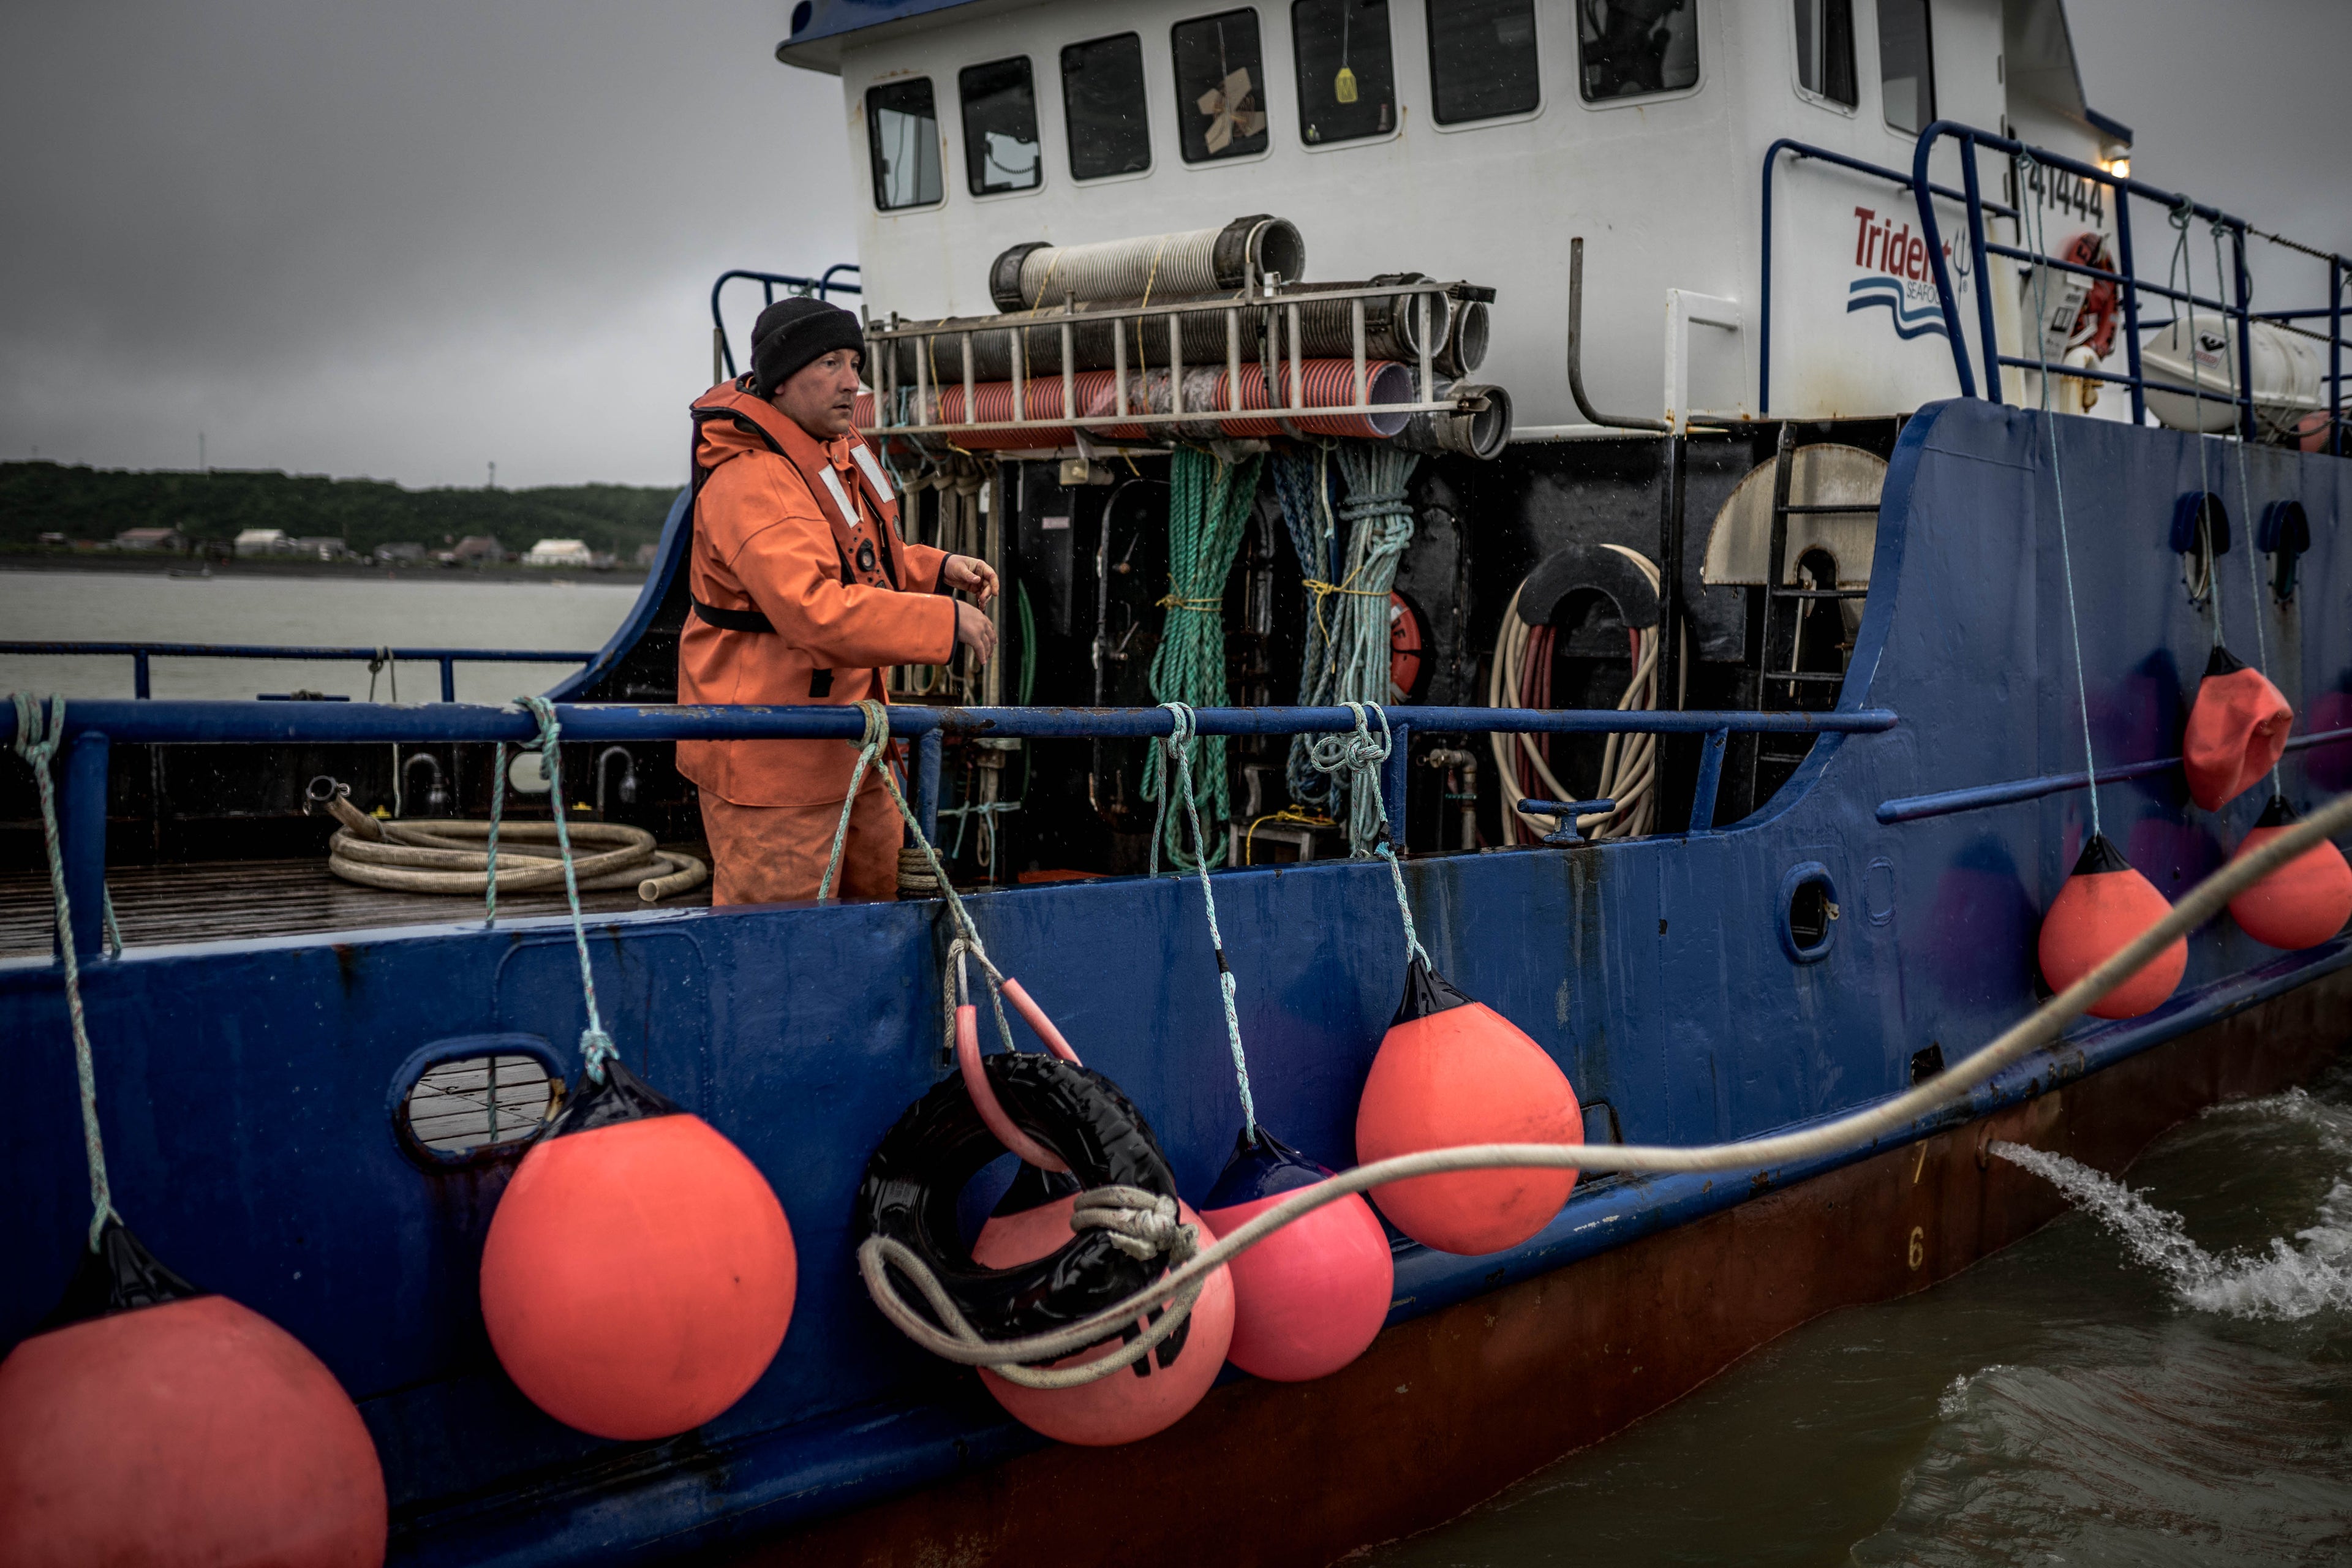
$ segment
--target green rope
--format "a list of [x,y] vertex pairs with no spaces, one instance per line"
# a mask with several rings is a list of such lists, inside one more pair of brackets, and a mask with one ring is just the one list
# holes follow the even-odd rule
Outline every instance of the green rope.
[[[605,1063],[617,1054],[612,1039],[602,1026],[568,829],[560,764],[560,724],[551,701],[535,694],[516,700],[537,718],[540,728],[538,742],[551,791],[557,841],[581,973],[587,1023],[579,1040],[586,1075],[600,1084],[606,1080]],[[496,878],[494,859],[488,879],[494,889]]]
[[[1150,690],[1157,702],[1180,702],[1191,708],[1225,706],[1228,701],[1222,603],[1255,498],[1261,458],[1255,457],[1233,466],[1202,450],[1181,447],[1171,457],[1169,526],[1170,593],[1161,602],[1168,611],[1150,673]],[[1232,817],[1223,738],[1212,736],[1202,742],[1211,820],[1223,824]],[[1186,860],[1175,824],[1169,823],[1168,847],[1171,861],[1181,868]],[[1146,774],[1145,798],[1160,799],[1158,776]],[[1226,850],[1222,843],[1210,851],[1212,864],[1221,862]]]
[[[1194,710],[1179,701],[1160,704],[1171,712],[1171,733],[1154,742],[1162,768],[1172,759],[1195,847],[1194,866],[1201,884],[1216,963],[1231,1054],[1244,1121],[1244,1137],[1254,1142],[1257,1134],[1255,1108],[1235,1003],[1236,981],[1226,959],[1208,867],[1210,863],[1192,778],[1191,753],[1197,736]],[[1164,816],[1165,773],[1160,776]],[[1159,825],[1155,822],[1154,848],[1159,841]]]
[[[1388,835],[1381,782],[1381,766],[1391,754],[1394,741],[1384,710],[1379,705],[1345,701],[1354,717],[1355,731],[1317,737],[1310,751],[1311,764],[1340,784],[1344,776],[1352,793],[1369,801],[1381,826],[1370,850],[1388,861],[1410,956],[1418,958],[1429,967],[1430,958],[1419,940],[1398,858]],[[1372,737],[1367,724],[1367,710],[1380,718],[1381,735]],[[1359,847],[1350,852],[1359,858],[1367,852]]]
[[63,861],[51,764],[64,735],[66,701],[60,694],[48,698],[46,720],[39,700],[28,692],[12,693],[16,717],[15,749],[34,772],[40,803],[71,1038],[74,1046],[81,1121],[92,1208],[88,1237],[89,1248],[96,1252],[107,1220],[121,1220],[112,1203],[96,1099],[93,1060],[81,994],[69,898]]

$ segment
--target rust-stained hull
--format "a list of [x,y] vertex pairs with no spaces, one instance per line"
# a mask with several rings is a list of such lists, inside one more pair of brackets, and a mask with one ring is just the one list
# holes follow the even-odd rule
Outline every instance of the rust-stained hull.
[[1342,1373],[1300,1386],[1244,1381],[1220,1388],[1173,1430],[1140,1445],[1104,1451],[1054,1446],[883,1504],[743,1545],[728,1561],[889,1568],[971,1568],[997,1563],[1055,1568],[1171,1563],[1297,1567],[1441,1523],[1560,1455],[1604,1437],[1689,1392],[1748,1352],[1824,1312],[1921,1290],[2034,1230],[2065,1207],[2048,1184],[1983,1152],[1997,1138],[2053,1149],[2103,1170],[2119,1171],[2161,1131],[2213,1101],[2273,1091],[2318,1071],[2344,1044],[2352,1015],[2352,970],[2342,970],[1996,1114],[1394,1327]]

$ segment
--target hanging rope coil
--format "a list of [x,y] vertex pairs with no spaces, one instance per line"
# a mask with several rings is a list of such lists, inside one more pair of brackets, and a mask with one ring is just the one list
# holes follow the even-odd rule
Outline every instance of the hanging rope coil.
[[[1656,826],[1657,735],[1614,732],[1606,737],[1600,776],[1591,794],[1582,796],[1558,779],[1535,735],[1493,732],[1487,742],[1496,763],[1505,843],[1537,841],[1557,830],[1552,817],[1518,809],[1530,792],[1520,787],[1521,763],[1552,799],[1608,799],[1617,803],[1613,810],[1579,816],[1578,829],[1597,840],[1643,837]],[[1508,708],[1528,706],[1538,689],[1548,693],[1552,642],[1550,628],[1528,627],[1517,613],[1524,580],[1505,609],[1489,675],[1487,705]],[[1646,711],[1657,709],[1663,626],[1628,630],[1631,674],[1613,707],[1620,711]],[[1645,556],[1623,545],[1602,546],[1633,562],[1655,591],[1663,581],[1658,566]]]
[[63,695],[51,695],[44,705],[29,692],[12,693],[16,720],[15,749],[34,773],[40,806],[70,1034],[74,1048],[79,1108],[92,1213],[87,1232],[89,1250],[98,1251],[106,1222],[121,1219],[112,1204],[101,1129],[98,1116],[93,1058],[81,993],[79,965],[73,935],[71,910],[62,856],[52,763],[63,739],[66,704]]
[[[1224,706],[1229,699],[1222,607],[1224,591],[1255,499],[1260,459],[1254,456],[1235,465],[1199,449],[1180,447],[1171,457],[1169,520],[1170,594],[1160,602],[1167,612],[1150,672],[1150,687],[1155,700],[1194,708]],[[1232,819],[1223,738],[1208,737],[1201,744],[1211,821],[1221,825]],[[1167,824],[1167,847],[1172,863],[1187,865],[1175,824]],[[1157,802],[1160,782],[1147,773],[1143,795]],[[1221,842],[1209,850],[1211,865],[1223,862],[1226,847]]]
[[[1329,447],[1276,459],[1275,484],[1310,602],[1299,698],[1302,707],[1402,701],[1391,680],[1391,596],[1399,563],[1413,534],[1413,519],[1405,490],[1420,457],[1384,444],[1347,442],[1337,445],[1337,458],[1347,497],[1335,510],[1329,502]],[[1349,793],[1339,778],[1313,764],[1308,736],[1294,736],[1285,775],[1295,801],[1324,808],[1347,824],[1351,853],[1368,854],[1382,829],[1381,815],[1364,793]],[[1342,523],[1346,526],[1344,558],[1337,559]]]

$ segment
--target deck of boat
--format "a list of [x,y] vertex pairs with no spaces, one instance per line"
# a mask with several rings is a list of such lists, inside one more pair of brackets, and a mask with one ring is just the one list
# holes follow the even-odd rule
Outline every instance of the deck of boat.
[[[123,940],[129,947],[304,934],[478,920],[483,912],[479,896],[427,896],[371,889],[344,881],[330,873],[322,858],[121,867],[110,871],[109,883]],[[0,959],[41,956],[52,952],[53,907],[47,878],[37,873],[0,873]],[[559,892],[501,896],[500,914],[532,916],[562,913],[566,904]],[[583,893],[583,908],[598,913],[647,909],[633,889]],[[712,889],[706,883],[662,901],[664,909],[708,906]],[[709,863],[707,847],[685,845],[687,851]]]

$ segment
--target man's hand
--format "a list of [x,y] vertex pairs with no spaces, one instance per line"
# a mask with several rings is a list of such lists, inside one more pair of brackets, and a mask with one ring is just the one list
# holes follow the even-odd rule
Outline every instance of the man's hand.
[[973,593],[983,605],[999,591],[998,574],[986,563],[973,557],[951,553],[943,562],[940,570],[940,583],[946,588]]
[[[977,662],[984,663],[992,656],[996,641],[996,630],[987,615],[971,604],[959,601],[955,603],[957,621],[956,640],[958,644],[972,649]],[[963,557],[950,557],[949,567],[961,563],[988,574],[989,585],[993,588],[993,576],[983,564]]]

